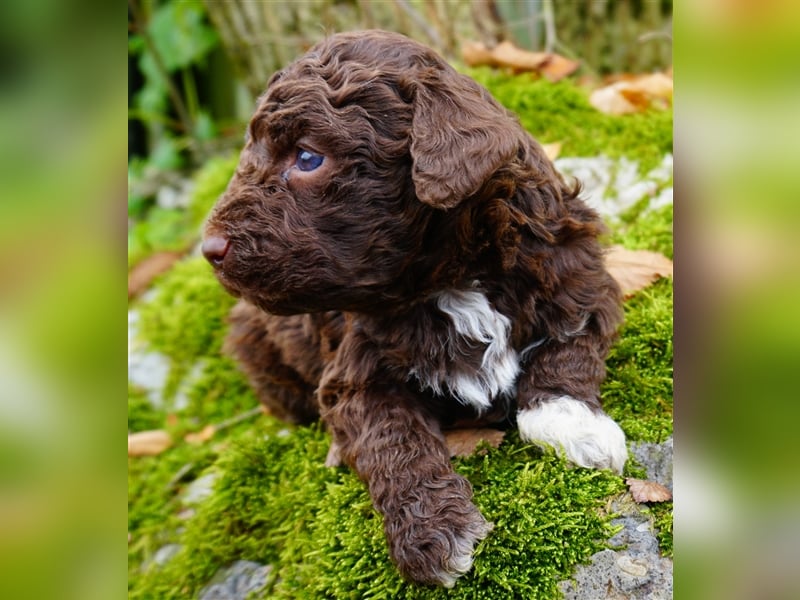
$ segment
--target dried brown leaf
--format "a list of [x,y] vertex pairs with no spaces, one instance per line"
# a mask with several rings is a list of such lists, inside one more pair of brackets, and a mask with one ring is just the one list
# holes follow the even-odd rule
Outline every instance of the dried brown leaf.
[[654,502],[664,502],[672,499],[672,494],[669,489],[657,482],[633,478],[626,478],[626,482],[633,498],[637,503]]
[[536,72],[540,73],[551,81],[557,81],[575,72],[581,64],[557,54],[541,52],[533,52],[522,49],[507,41],[503,41],[493,48],[488,48],[483,42],[467,42],[462,47],[462,57],[465,63],[470,66],[487,66],[505,68],[518,72]]
[[667,108],[671,102],[673,95],[673,78],[665,73],[654,73],[640,76],[630,76],[593,91],[590,97],[590,104],[602,112],[617,115],[643,111],[650,107]]
[[503,41],[496,46],[492,51],[492,56],[495,62],[498,66],[510,68],[519,71],[538,71],[551,59],[551,55],[543,52],[530,52],[517,47],[509,41]]
[[549,59],[539,69],[543,76],[552,82],[556,82],[574,73],[580,67],[580,63],[566,58],[557,54],[550,54]]
[[672,77],[664,73],[654,73],[646,75],[640,76],[632,83],[630,87],[653,98],[658,98],[667,100],[671,100],[673,96],[674,83]]
[[491,50],[487,48],[485,44],[481,42],[467,42],[462,47],[462,58],[467,65],[472,67],[486,65],[495,66]]
[[172,440],[170,436],[166,431],[160,430],[150,430],[132,433],[128,435],[128,456],[151,456],[159,454],[168,448],[172,445]]
[[622,95],[618,84],[612,84],[612,85],[597,89],[592,92],[589,99],[590,104],[598,110],[604,113],[614,115],[619,115],[633,113],[637,112],[637,108]]
[[612,246],[606,254],[605,259],[606,268],[618,283],[626,297],[646,287],[660,277],[671,277],[673,273],[673,264],[670,259],[661,254],[649,251],[639,250],[629,250],[620,246]]
[[198,432],[189,433],[184,436],[184,440],[188,443],[198,445],[203,443],[211,439],[218,429],[213,425],[208,425]]
[[158,252],[146,258],[136,265],[131,271],[128,276],[128,299],[137,296],[147,289],[154,278],[168,270],[182,255],[176,252]]
[[504,431],[488,428],[470,428],[445,431],[445,437],[446,443],[451,456],[467,457],[474,453],[475,449],[481,441],[485,441],[495,448],[499,446],[504,437]]
[[462,57],[469,66],[488,66],[506,68],[510,68],[515,71],[536,71],[551,59],[551,54],[527,51],[514,46],[511,42],[505,41],[490,49],[481,42],[468,42],[462,46]]

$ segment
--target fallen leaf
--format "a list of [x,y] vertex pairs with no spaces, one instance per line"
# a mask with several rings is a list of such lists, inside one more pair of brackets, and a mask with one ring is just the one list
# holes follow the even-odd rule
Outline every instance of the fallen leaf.
[[657,482],[633,478],[626,478],[626,482],[633,498],[637,503],[654,502],[663,502],[672,499],[672,494],[669,489]]
[[654,98],[659,98],[668,100],[672,99],[674,84],[672,77],[668,74],[656,72],[638,77],[633,83],[633,88]]
[[562,147],[562,142],[553,142],[555,143],[543,144],[541,145],[544,152],[548,159],[552,161],[556,159],[559,155]]
[[504,432],[500,430],[488,428],[470,428],[468,429],[460,429],[445,431],[445,437],[446,443],[451,456],[455,456],[466,457],[471,455],[481,441],[487,441],[492,447],[497,448],[504,438]]
[[496,46],[492,51],[492,55],[498,66],[505,67],[520,71],[537,71],[547,63],[551,59],[551,55],[543,52],[530,52],[517,47],[509,41],[503,41]]
[[188,443],[196,445],[203,443],[211,439],[218,429],[213,425],[207,425],[199,432],[188,433],[184,436],[184,440]]
[[641,112],[647,109],[651,103],[651,97],[644,91],[637,89],[620,88],[618,92],[620,96],[632,106],[636,112]]
[[475,66],[486,65],[495,66],[491,50],[490,50],[481,42],[467,42],[462,47],[462,57],[466,64],[473,67]]
[[666,108],[671,104],[673,95],[673,78],[665,73],[654,73],[625,78],[593,91],[589,99],[591,105],[602,112],[617,115],[643,111],[651,107]]
[[166,431],[160,430],[150,430],[132,433],[128,435],[128,456],[150,456],[159,454],[168,448],[172,445],[172,440],[170,436]]
[[557,54],[550,54],[547,62],[541,66],[540,71],[549,81],[556,82],[574,73],[580,67],[580,63],[566,58]]
[[621,94],[617,84],[610,85],[593,91],[590,96],[589,101],[592,106],[603,113],[614,115],[620,115],[638,112],[637,108]]
[[575,72],[581,64],[554,53],[527,51],[516,46],[508,41],[503,41],[491,49],[481,42],[468,42],[462,46],[462,57],[468,66],[487,66],[505,68],[518,72],[539,72],[551,81],[557,81]]
[[605,255],[605,264],[608,271],[620,286],[624,295],[628,297],[637,291],[643,289],[660,277],[671,277],[673,273],[673,263],[670,259],[659,253],[642,250],[629,250],[620,246],[612,246]]
[[137,296],[147,289],[154,278],[162,273],[166,272],[182,255],[176,252],[158,252],[146,258],[137,264],[131,271],[128,276],[128,299]]

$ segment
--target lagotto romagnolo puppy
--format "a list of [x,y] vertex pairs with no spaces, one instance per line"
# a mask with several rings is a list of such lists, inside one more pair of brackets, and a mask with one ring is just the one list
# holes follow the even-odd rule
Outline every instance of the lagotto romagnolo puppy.
[[605,374],[604,360],[621,318],[620,289],[604,268],[598,237],[602,220],[578,198],[579,186],[567,184],[519,122],[474,81],[451,68],[434,51],[399,34],[373,31],[333,35],[272,77],[250,123],[237,171],[209,218],[202,249],[223,286],[242,301],[233,309],[227,346],[243,366],[262,402],[276,415],[299,423],[321,418],[334,438],[330,462],[341,460],[361,476],[383,520],[391,557],[403,575],[417,582],[449,586],[471,567],[473,548],[492,528],[472,503],[472,486],[453,470],[441,430],[459,423],[488,424],[516,423],[523,440],[554,447],[576,465],[621,471],[628,455],[623,431],[600,409],[599,386]]

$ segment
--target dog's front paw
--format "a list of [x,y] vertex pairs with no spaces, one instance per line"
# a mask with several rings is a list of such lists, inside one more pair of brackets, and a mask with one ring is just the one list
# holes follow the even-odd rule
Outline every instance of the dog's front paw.
[[594,411],[585,403],[566,396],[539,403],[532,408],[521,410],[516,417],[521,438],[538,445],[547,445],[564,454],[567,459],[579,466],[602,469],[609,469],[621,474],[627,458],[627,448],[624,434],[618,424],[601,411]]
[[385,515],[385,528],[391,556],[400,571],[406,578],[419,583],[452,587],[458,578],[471,569],[473,562],[473,550],[477,543],[486,537],[493,527],[470,501],[471,491],[468,483],[460,477],[455,475],[449,480],[435,482],[435,487],[423,486],[397,506],[397,512]]

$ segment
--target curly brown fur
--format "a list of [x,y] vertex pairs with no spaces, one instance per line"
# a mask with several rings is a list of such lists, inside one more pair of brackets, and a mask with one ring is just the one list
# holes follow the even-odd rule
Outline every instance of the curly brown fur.
[[391,557],[405,576],[417,582],[450,585],[471,566],[473,546],[492,529],[471,502],[470,484],[452,470],[441,429],[460,421],[495,424],[516,418],[523,439],[554,446],[578,465],[621,470],[626,456],[624,435],[599,407],[599,385],[604,376],[604,359],[621,317],[619,288],[605,270],[597,237],[603,228],[598,216],[579,199],[578,185],[566,185],[535,141],[481,86],[456,72],[430,49],[397,34],[374,31],[332,35],[271,79],[252,119],[237,172],[208,220],[204,250],[224,287],[243,299],[233,312],[228,348],[239,359],[263,402],[279,416],[304,423],[320,416],[332,433],[339,456],[365,481],[377,510],[382,513]]

